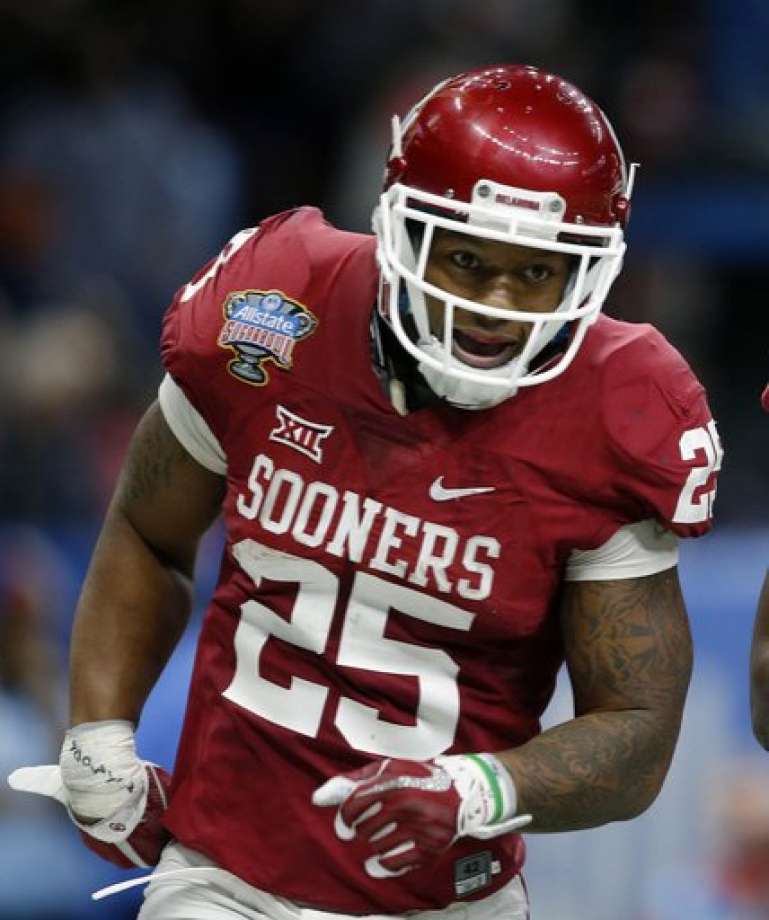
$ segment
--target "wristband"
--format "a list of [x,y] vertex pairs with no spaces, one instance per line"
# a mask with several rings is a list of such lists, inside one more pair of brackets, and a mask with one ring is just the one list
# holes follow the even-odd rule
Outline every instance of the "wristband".
[[465,755],[438,756],[433,761],[445,770],[451,778],[462,802],[459,813],[457,830],[459,836],[475,836],[484,839],[513,831],[531,822],[531,815],[517,815],[517,792],[511,775],[499,759],[492,754],[484,753],[474,753]]

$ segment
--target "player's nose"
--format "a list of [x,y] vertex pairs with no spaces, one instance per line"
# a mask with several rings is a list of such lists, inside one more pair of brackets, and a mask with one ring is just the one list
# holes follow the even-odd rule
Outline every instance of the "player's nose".
[[[473,324],[480,329],[491,332],[494,331],[506,330],[516,325],[509,317],[497,315],[493,316],[478,312],[473,314]],[[496,306],[496,304],[491,304],[491,306]],[[503,308],[507,310],[513,308]]]
[[[507,275],[501,274],[493,280],[479,298],[479,302],[484,305],[508,312],[521,308],[517,301],[517,287]],[[476,313],[478,325],[484,328],[492,329],[509,324],[511,319],[503,315],[493,316]]]
[[516,298],[511,288],[498,288],[478,301],[482,305],[492,307],[504,312],[493,315],[477,312],[473,313],[473,324],[483,331],[493,332],[506,331],[519,325],[509,314],[516,309],[521,310],[520,306],[516,304]]

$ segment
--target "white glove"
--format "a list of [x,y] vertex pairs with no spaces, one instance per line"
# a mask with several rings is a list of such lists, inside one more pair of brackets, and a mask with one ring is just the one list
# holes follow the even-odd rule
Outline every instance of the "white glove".
[[155,865],[170,836],[159,822],[167,806],[167,789],[171,779],[163,770],[137,757],[132,725],[126,721],[107,721],[78,725],[67,732],[60,752],[60,764],[18,768],[7,778],[12,789],[53,797],[64,805],[87,845],[101,856],[122,867]]

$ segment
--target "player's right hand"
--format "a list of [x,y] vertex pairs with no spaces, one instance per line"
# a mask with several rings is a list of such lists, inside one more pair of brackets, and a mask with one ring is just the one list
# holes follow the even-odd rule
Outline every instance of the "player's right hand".
[[166,771],[136,756],[132,724],[122,721],[84,723],[67,731],[62,747],[59,764],[18,768],[7,778],[11,788],[52,797],[63,804],[89,849],[121,868],[149,867],[157,864],[170,835],[161,822],[167,806],[170,777]]
[[334,824],[336,835],[347,842],[356,837],[366,839],[372,853],[364,862],[364,870],[373,878],[388,878],[411,871],[439,856],[459,838],[466,836],[484,840],[517,831],[531,822],[531,815],[517,815],[517,795],[512,778],[500,761],[491,754],[438,756],[428,761],[412,761],[388,758],[373,762],[355,772],[335,775],[315,791],[311,800],[316,806],[337,808]]

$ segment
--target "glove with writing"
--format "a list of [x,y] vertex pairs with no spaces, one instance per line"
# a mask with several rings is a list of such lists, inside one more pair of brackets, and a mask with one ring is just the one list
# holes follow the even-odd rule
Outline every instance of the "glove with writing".
[[51,796],[64,805],[89,849],[121,868],[155,866],[171,836],[160,821],[167,806],[170,777],[166,771],[137,757],[132,724],[123,720],[79,724],[67,732],[62,746],[59,764],[18,768],[8,778],[9,785],[15,790]]
[[487,839],[517,830],[532,821],[530,815],[516,815],[517,797],[512,777],[497,758],[489,754],[438,756],[430,761],[387,759],[370,764],[358,771],[333,777],[315,791],[312,801],[317,806],[337,806],[334,825],[337,836],[343,840],[365,838],[373,854],[365,861],[365,871],[373,877],[382,878],[401,875],[439,856],[457,839],[464,836]]

